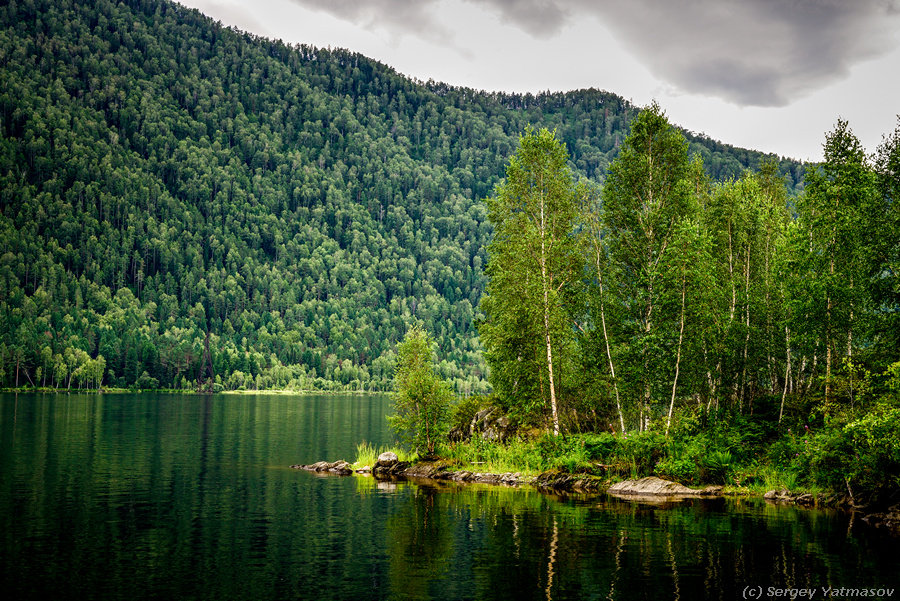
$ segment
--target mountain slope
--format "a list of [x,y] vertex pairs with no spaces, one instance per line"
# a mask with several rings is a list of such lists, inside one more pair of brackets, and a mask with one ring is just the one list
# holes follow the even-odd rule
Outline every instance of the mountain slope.
[[[492,192],[525,125],[556,127],[569,148],[576,174],[601,180],[636,109],[617,96],[596,90],[537,95],[493,94],[406,79],[384,65],[348,51],[285,46],[223,27],[196,12],[162,0],[76,2],[27,0],[0,9],[0,385],[38,384],[57,385],[185,386],[202,372],[205,334],[209,332],[212,366],[223,388],[319,388],[384,389],[390,383],[393,346],[413,319],[422,320],[441,345],[439,370],[462,392],[485,390],[484,368],[473,324],[483,284],[484,244],[490,234],[480,199]],[[758,163],[763,155],[692,137],[713,177],[726,178]],[[781,161],[791,185],[800,181],[801,166]]]

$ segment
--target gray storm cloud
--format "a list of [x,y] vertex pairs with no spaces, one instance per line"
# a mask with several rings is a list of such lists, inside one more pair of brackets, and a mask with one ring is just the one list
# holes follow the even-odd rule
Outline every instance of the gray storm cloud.
[[453,46],[453,38],[450,31],[434,19],[431,12],[441,0],[294,0],[297,4],[328,13],[338,18],[369,28],[379,28],[396,35],[415,35],[443,45]]
[[[594,17],[658,77],[685,92],[715,96],[739,105],[782,106],[844,77],[854,64],[887,53],[900,44],[900,0],[463,0],[493,11],[510,24],[535,38],[547,40],[564,33],[566,26],[578,18]],[[298,3],[359,24],[382,27],[396,34],[416,35],[444,45],[453,45],[453,33],[434,19],[432,12],[442,0],[293,0]]]
[[578,8],[577,3],[549,0],[464,0],[472,4],[483,6],[498,12],[512,23],[530,35],[540,38],[550,38],[558,34],[573,15],[572,8]]
[[677,0],[673,1],[633,0],[622,2],[605,0],[588,4],[620,40],[656,75],[685,91],[715,96],[740,105],[782,106],[844,77],[854,64],[893,50],[900,41],[897,36],[900,5],[896,0]]

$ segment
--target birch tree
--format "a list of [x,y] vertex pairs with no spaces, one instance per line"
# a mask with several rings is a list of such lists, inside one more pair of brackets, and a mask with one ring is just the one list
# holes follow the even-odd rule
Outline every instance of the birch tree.
[[870,272],[872,224],[883,216],[874,214],[875,184],[874,173],[868,164],[862,146],[845,121],[839,120],[834,130],[826,135],[825,160],[819,168],[807,173],[805,193],[797,200],[798,220],[795,232],[794,250],[804,249],[796,258],[797,272],[805,276],[794,279],[792,290],[793,302],[801,309],[795,314],[803,320],[795,329],[804,329],[815,337],[810,341],[814,360],[824,359],[824,393],[826,405],[834,400],[833,387],[836,368],[843,356],[852,358],[861,320],[865,317],[865,275]]
[[573,355],[575,341],[571,311],[583,273],[583,256],[579,250],[577,237],[580,229],[580,193],[567,165],[567,152],[554,133],[545,129],[535,132],[529,128],[520,139],[520,146],[508,165],[506,178],[486,201],[494,235],[488,246],[487,285],[481,306],[486,318],[479,328],[495,390],[515,409],[530,417],[548,407],[551,428],[554,434],[560,434],[560,400],[561,384]]
[[878,243],[874,245],[872,268],[869,275],[869,288],[875,313],[870,326],[870,338],[877,354],[885,366],[897,358],[896,352],[900,347],[900,117],[893,132],[883,140],[874,157],[878,193],[876,214],[878,219],[872,233],[877,237]]
[[[621,432],[626,433],[626,427],[612,349],[611,333],[613,329],[607,325],[607,313],[609,280],[609,249],[606,243],[606,235],[603,224],[602,204],[596,196],[590,195],[589,203],[584,212],[588,241],[586,245],[587,255],[587,267],[594,276],[590,280],[587,297],[588,311],[593,327],[584,332],[591,340],[600,337],[599,344],[603,350],[609,375],[609,382],[613,391],[617,415]],[[596,357],[597,353],[584,349],[587,353]],[[598,358],[594,363],[602,363],[602,359]]]
[[413,326],[397,348],[397,361],[394,374],[393,415],[388,417],[389,423],[406,447],[424,457],[434,456],[437,446],[447,437],[451,393],[448,384],[435,373],[432,347],[435,341],[419,326]]
[[668,359],[661,335],[670,330],[665,327],[670,316],[660,315],[660,305],[666,256],[680,220],[689,217],[694,210],[686,139],[668,123],[661,108],[655,103],[643,110],[631,123],[631,131],[615,161],[611,164],[603,192],[605,230],[609,240],[610,266],[614,274],[615,296],[623,318],[623,353],[627,358],[627,370],[621,369],[620,381],[627,380],[630,393],[636,404],[639,429],[645,429],[649,421],[652,397],[666,398],[665,374]]

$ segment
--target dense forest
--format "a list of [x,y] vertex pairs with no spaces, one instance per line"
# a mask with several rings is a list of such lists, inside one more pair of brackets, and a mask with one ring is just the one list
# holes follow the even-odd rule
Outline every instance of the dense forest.
[[[595,90],[529,95],[490,93],[405,78],[386,66],[350,51],[286,45],[224,27],[195,11],[165,0],[97,1],[12,0],[0,12],[0,386],[192,388],[198,379],[214,378],[215,389],[315,389],[380,390],[389,387],[396,344],[411,321],[420,321],[439,343],[439,371],[461,395],[487,391],[486,369],[474,326],[484,285],[485,246],[491,233],[483,201],[499,182],[526,126],[554,128],[568,150],[574,175],[602,182],[639,110],[614,94]],[[689,150],[701,157],[708,177],[723,182],[759,165],[764,156],[687,133]],[[792,195],[802,187],[804,166],[780,159],[775,176]]]
[[[900,500],[900,204],[900,123],[870,157],[843,119],[825,137],[824,162],[807,170],[804,191],[790,201],[774,160],[727,182],[712,183],[684,136],[673,127],[655,103],[638,113],[600,188],[572,174],[565,147],[552,131],[527,129],[500,185],[486,202],[493,233],[487,247],[486,284],[479,330],[495,395],[458,403],[447,426],[445,454],[454,460],[515,470],[559,470],[603,476],[660,476],[684,482],[837,492],[852,504],[878,503],[886,507]],[[430,419],[428,435],[439,426],[439,395],[419,400],[419,412]],[[488,426],[476,437],[473,427],[499,411],[506,423]],[[398,399],[411,387],[398,380]]]
[[772,413],[780,423],[786,412],[809,419],[845,416],[877,400],[897,401],[900,384],[900,209],[895,201],[900,185],[900,127],[886,138],[874,156],[868,157],[847,123],[841,120],[826,136],[823,163],[806,173],[805,190],[790,203],[774,162],[723,183],[712,183],[681,133],[671,126],[655,103],[638,114],[601,188],[576,179],[567,163],[566,148],[552,132],[527,130],[503,180],[486,204],[494,235],[488,245],[487,288],[481,304],[485,317],[479,328],[495,391],[505,409],[561,430],[605,430],[607,416],[614,416],[617,432],[646,431],[655,419],[668,433],[676,407],[724,410],[732,414]]

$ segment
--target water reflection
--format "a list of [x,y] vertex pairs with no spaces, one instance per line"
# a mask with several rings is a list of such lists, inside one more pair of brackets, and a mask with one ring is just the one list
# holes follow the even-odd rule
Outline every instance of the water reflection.
[[441,592],[433,589],[447,574],[454,548],[454,536],[450,516],[438,502],[439,495],[434,487],[426,485],[413,486],[407,496],[408,502],[400,504],[387,521],[387,547],[390,558],[389,578],[393,597],[400,599],[429,599]]
[[897,586],[899,542],[839,514],[773,506],[750,500],[709,501],[691,500],[660,505],[602,497],[554,496],[501,487],[376,481],[371,478],[320,477],[286,468],[294,463],[351,458],[357,443],[365,439],[377,446],[388,442],[385,401],[361,397],[207,397],[0,395],[0,589],[14,599],[373,599],[652,599],[739,598],[744,586]]
[[396,598],[559,599],[590,598],[621,599],[661,599],[739,598],[746,586],[793,588],[856,586],[897,586],[897,541],[873,532],[847,538],[846,515],[772,506],[757,501],[691,500],[660,505],[606,498],[554,497],[531,492],[471,487],[409,485],[398,493],[402,500],[388,521],[387,536],[391,570],[390,583]]

